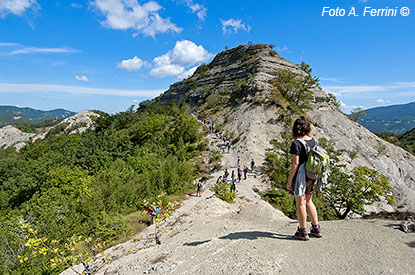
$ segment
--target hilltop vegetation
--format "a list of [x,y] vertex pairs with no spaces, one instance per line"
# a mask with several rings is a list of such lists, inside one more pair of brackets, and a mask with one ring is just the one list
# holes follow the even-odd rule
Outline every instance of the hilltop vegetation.
[[[99,241],[105,245],[109,245],[119,239],[131,235],[136,228],[132,228],[131,224],[144,224],[149,221],[141,212],[144,205],[144,200],[151,201],[161,197],[166,203],[170,195],[179,195],[193,187],[192,182],[203,166],[199,156],[207,147],[202,138],[197,120],[185,112],[186,106],[164,106],[154,104],[147,108],[141,108],[137,111],[132,109],[113,115],[104,115],[95,122],[95,129],[79,134],[68,135],[63,131],[50,133],[44,140],[37,140],[17,152],[12,149],[0,150],[0,247],[0,274],[54,274],[64,269],[64,265],[52,270],[50,263],[51,256],[33,257],[31,249],[25,246],[26,241],[19,227],[22,221],[29,222],[40,235],[56,241],[62,246],[72,235],[88,237]],[[85,250],[89,249],[85,243],[81,243]],[[29,262],[18,260],[31,258]]]

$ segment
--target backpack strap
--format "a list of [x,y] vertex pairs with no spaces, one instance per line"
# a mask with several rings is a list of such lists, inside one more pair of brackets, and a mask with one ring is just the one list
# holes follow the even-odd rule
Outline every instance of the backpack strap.
[[300,138],[295,139],[300,142],[305,148],[307,156],[308,155],[311,149],[309,145],[305,142],[306,141]]

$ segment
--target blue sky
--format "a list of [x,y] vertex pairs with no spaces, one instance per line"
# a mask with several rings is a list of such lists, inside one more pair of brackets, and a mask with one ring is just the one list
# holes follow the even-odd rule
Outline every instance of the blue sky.
[[[97,109],[111,113],[120,112],[144,99],[152,98],[164,91],[173,83],[192,73],[197,66],[210,61],[214,55],[224,50],[225,46],[232,47],[249,42],[274,44],[277,51],[281,56],[294,63],[306,62],[310,65],[325,91],[335,93],[343,104],[342,109],[346,112],[357,106],[367,108],[415,101],[414,47],[415,37],[415,1],[349,0],[310,0],[306,1],[292,0],[247,1],[167,0],[146,1],[128,0],[55,1],[47,0],[0,0],[0,105],[13,105],[48,110],[58,108],[63,108],[78,112],[90,109]],[[396,16],[370,16],[370,9],[383,9],[387,7],[396,10]],[[322,15],[323,7],[345,9],[346,16],[329,16],[329,11]],[[407,6],[410,15],[404,16],[400,13]],[[347,16],[353,7],[357,16]]]

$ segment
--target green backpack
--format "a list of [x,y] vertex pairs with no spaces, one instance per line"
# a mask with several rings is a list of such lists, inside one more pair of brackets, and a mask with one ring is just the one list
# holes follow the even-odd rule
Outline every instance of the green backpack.
[[327,177],[328,170],[330,162],[329,156],[326,150],[320,146],[315,139],[315,146],[311,147],[302,139],[296,139],[303,144],[306,150],[308,156],[307,161],[305,166],[306,170],[306,174],[307,178],[315,180]]

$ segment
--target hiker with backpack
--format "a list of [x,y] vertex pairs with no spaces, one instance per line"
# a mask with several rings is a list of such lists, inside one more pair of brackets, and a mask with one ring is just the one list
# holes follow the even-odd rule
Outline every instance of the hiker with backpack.
[[236,191],[236,181],[235,177],[232,177],[230,187],[230,191],[235,193]]
[[244,180],[248,179],[247,178],[248,167],[246,166],[245,165],[243,170],[244,176]]
[[195,179],[195,183],[197,191],[197,197],[201,197],[202,186],[202,182],[201,184],[200,180]]
[[251,160],[251,171],[253,171],[255,164],[255,162],[253,158]]
[[238,183],[240,183],[242,175],[242,171],[239,165],[237,171],[238,179]]
[[[294,191],[299,224],[297,232],[295,232],[295,238],[302,240],[308,240],[309,236],[321,238],[320,227],[318,219],[317,211],[312,199],[318,181],[326,182],[329,159],[326,151],[318,145],[318,142],[309,135],[311,131],[311,122],[302,116],[293,123],[292,134],[295,139],[290,148],[290,154],[292,154],[292,163],[289,178],[286,186],[287,190]],[[306,229],[307,213],[309,214],[311,221],[311,225],[310,234],[308,234]]]

